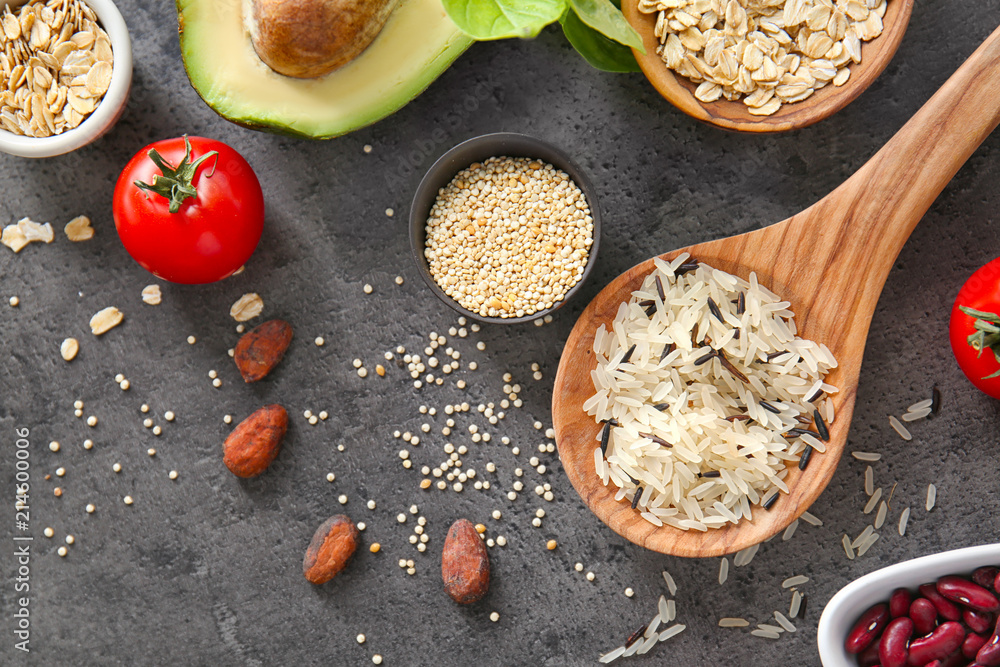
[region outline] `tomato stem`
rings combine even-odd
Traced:
[[[178,212],[180,206],[187,198],[195,197],[197,193],[192,181],[202,163],[218,155],[218,151],[211,151],[191,161],[192,148],[188,137],[184,134],[185,150],[185,155],[177,166],[172,165],[167,161],[154,149],[150,149],[147,155],[152,162],[160,169],[162,175],[153,175],[152,185],[137,180],[133,183],[142,190],[163,196],[169,200],[169,212],[174,213]]]
[[[984,349],[990,349],[1000,364],[1000,315],[990,312],[977,310],[963,306],[959,306],[960,311],[976,319],[973,324],[975,332],[967,337],[968,344],[978,352],[977,356],[981,355]],[[981,379],[989,379],[1000,377],[1000,369],[994,373]]]

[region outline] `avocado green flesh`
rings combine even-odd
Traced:
[[[238,0],[177,0],[181,51],[190,82],[208,105],[226,119],[248,127],[319,139],[342,135],[392,114],[423,91],[473,42],[450,21],[438,0],[401,0],[372,44],[353,61],[323,78],[297,79],[277,74],[261,61],[254,50],[244,23],[242,3]]]

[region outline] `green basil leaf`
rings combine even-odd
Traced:
[[[572,11],[568,11],[560,20],[564,34],[569,42],[588,63],[597,69],[605,71],[622,73],[639,71],[638,65],[630,48],[612,40],[588,26]]]
[[[636,49],[642,53],[646,53],[641,38],[624,17],[622,13],[611,0],[569,0],[570,6],[583,23],[614,41]]]
[[[536,37],[543,28],[559,19],[566,9],[566,0],[443,0],[443,7],[453,22],[465,33],[477,40],[491,40],[515,37],[524,38]]]

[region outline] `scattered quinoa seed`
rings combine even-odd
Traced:
[[[556,540],[552,539],[547,542],[546,547],[547,549],[551,551],[556,549],[557,548],[557,544]]]
[[[53,491],[54,495],[57,497],[61,497],[62,495],[62,490],[60,487],[56,487]]]
[[[49,445],[49,449],[53,452],[58,452],[60,449],[60,443],[57,441],[52,441]]]
[[[499,621],[500,617],[499,613],[495,611],[490,614],[490,620],[494,623]]]
[[[322,347],[325,343],[325,341],[323,337],[316,337],[314,341],[315,345],[319,347]]]
[[[187,337],[187,341],[189,345],[193,345],[196,343],[196,339],[194,335],[190,335]]]
[[[20,302],[19,297],[15,296],[11,296],[9,299],[9,305],[12,307],[16,307],[18,306]]]
[[[627,587],[624,591],[625,596],[630,598],[633,597],[634,593],[633,589],[631,587]]]
[[[366,638],[364,634],[358,634],[356,639],[358,644],[362,644],[365,642]]]
[[[46,527],[43,532],[44,536],[48,538],[52,538],[54,534],[54,530],[50,527]]]
[[[179,473],[175,470],[171,470],[168,475],[169,479],[173,480],[177,479]]]
[[[67,550],[64,546],[60,546],[57,551],[57,552],[60,557],[64,557],[68,554]]]
[[[373,291],[373,287],[369,284],[365,284],[363,288],[363,292],[366,294],[371,294]]]
[[[370,545],[369,549],[371,553],[377,553],[380,551],[381,545],[377,542],[375,542]]]
[[[586,575],[587,580],[590,581],[594,581],[595,577],[594,573],[589,571],[588,571]]]
[[[66,535],[65,540],[66,544],[70,545],[74,544],[75,540],[74,536],[72,535]]]
[[[118,464],[117,462],[113,464],[112,469],[115,473],[119,473],[122,469],[122,467],[119,462]]]
[[[334,473],[331,472],[326,475],[327,482],[334,482],[336,478],[335,477]]]
[[[396,276],[395,281],[396,285],[403,285],[404,283],[404,278],[401,276]]]
[[[123,499],[124,504],[128,505],[132,505],[133,504],[133,500],[131,496],[130,495],[126,495]]]

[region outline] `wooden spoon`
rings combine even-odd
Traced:
[[[754,270],[761,283],[791,302],[802,337],[827,344],[840,363],[826,380],[841,389],[835,396],[836,418],[826,453],[815,455],[805,473],[792,467],[787,482],[790,489],[769,512],[755,507],[753,521],[706,532],[683,531],[667,526],[656,528],[625,503],[614,501],[614,486],[604,487],[595,473],[593,452],[599,427],[582,409],[583,402],[595,391],[589,374],[596,364],[592,346],[596,328],[613,320],[620,305],[654,268],[651,258],[614,279],[584,310],[567,340],[558,369],[553,396],[553,418],[560,457],[570,481],[593,512],[611,528],[634,543],[664,553],[693,557],[716,556],[744,549],[781,531],[813,503],[830,481],[845,446],[857,388],[865,341],[874,309],[891,266],[914,227],[956,172],[1000,121],[1000,27],[873,158],[841,186],[808,209],[773,226],[733,237],[699,244],[661,255],[669,259],[684,251],[709,264],[745,278]]]
[[[770,116],[752,116],[742,101],[730,101],[723,99],[709,103],[700,102],[694,95],[696,84],[668,69],[656,51],[660,44],[654,33],[658,13],[641,13],[638,9],[639,0],[624,0],[622,10],[626,18],[641,36],[646,54],[633,50],[640,67],[650,82],[661,95],[685,113],[702,121],[732,130],[751,132],[777,132],[805,127],[821,120],[840,110],[860,95],[881,73],[892,59],[905,33],[913,7],[913,0],[889,0],[883,20],[883,32],[875,39],[862,45],[862,63],[851,65],[851,77],[844,86],[827,85],[802,102],[782,105],[778,112]]]

